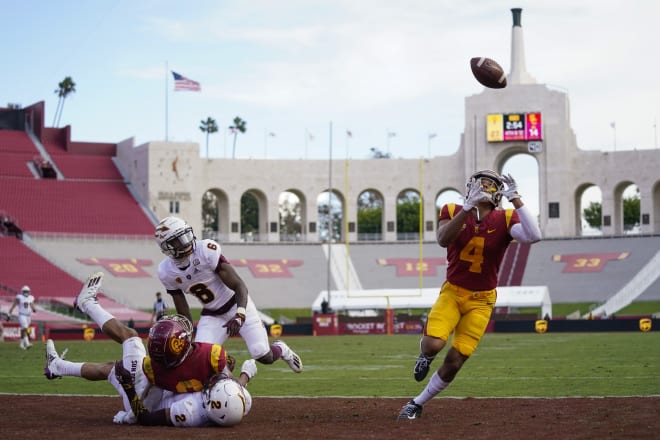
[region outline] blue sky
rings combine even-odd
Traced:
[[[166,127],[169,140],[198,142],[204,156],[205,136],[199,129],[201,119],[215,118],[222,130],[210,137],[210,157],[231,157],[231,140],[226,129],[236,115],[247,121],[247,134],[239,136],[236,157],[328,158],[329,126],[332,121],[335,156],[366,158],[373,146],[398,157],[415,157],[453,153],[458,148],[464,125],[464,97],[483,91],[470,74],[469,59],[480,54],[499,60],[507,72],[510,64],[511,7],[522,7],[527,70],[537,81],[570,93],[571,121],[580,148],[614,150],[614,132],[609,123],[616,121],[616,149],[653,148],[656,143],[654,122],[660,115],[660,99],[657,19],[660,15],[660,2],[604,0],[468,1],[321,0],[241,1],[98,0],[94,1],[1,0],[4,35],[15,36],[3,45],[4,67],[0,72],[0,102],[26,105],[46,101],[46,124],[51,126],[57,102],[56,87],[65,76],[72,76],[78,90],[65,103],[60,126],[71,124],[73,141],[117,142],[134,136],[136,144],[165,139]],[[175,92],[166,67],[201,83],[202,92]],[[438,134],[429,145],[429,132]],[[346,130],[354,135],[346,144]]]

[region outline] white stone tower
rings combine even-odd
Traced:
[[[522,8],[512,8],[513,22],[511,44],[511,69],[507,78],[509,85],[524,84],[535,84],[536,80],[526,71],[525,60],[525,56],[523,36],[523,32],[521,24],[521,18]]]

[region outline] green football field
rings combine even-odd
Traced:
[[[617,332],[607,333],[486,334],[479,348],[443,395],[447,397],[494,397],[639,396],[660,395],[660,332]],[[412,376],[412,367],[418,353],[419,335],[398,335],[388,336],[366,335],[362,336],[292,336],[283,338],[302,358],[305,372],[295,375],[281,360],[272,365],[258,365],[258,374],[248,386],[254,396],[336,396],[409,397],[421,391],[423,384],[415,382]],[[37,341],[29,351],[19,350],[16,342],[0,342],[0,393],[43,394],[86,394],[113,395],[115,390],[106,382],[91,382],[71,377],[50,381],[43,376],[44,360],[44,344]],[[112,341],[55,341],[58,352],[68,347],[67,359],[74,361],[106,361],[121,358],[121,347]],[[242,339],[232,338],[225,345],[229,352],[237,358],[239,366],[248,355]],[[436,359],[431,370],[439,367],[440,359]]]

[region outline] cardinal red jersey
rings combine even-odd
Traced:
[[[151,383],[163,389],[178,393],[201,391],[210,377],[224,369],[227,361],[226,351],[221,345],[205,343],[194,343],[192,352],[179,366],[172,368],[167,368],[156,362],[152,362],[150,357],[146,356],[143,363],[143,370]]]
[[[512,239],[508,232],[511,225],[519,223],[519,218],[515,210],[508,209],[506,210],[493,210],[478,223],[473,215],[468,215],[461,231],[455,241],[447,247],[447,274],[446,279],[451,283],[472,291],[483,291],[497,288],[499,268],[505,252]],[[443,206],[439,216],[439,220],[449,220],[462,210],[462,206],[451,203]]]

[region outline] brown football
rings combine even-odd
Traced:
[[[473,57],[470,62],[472,73],[479,83],[486,87],[498,89],[506,87],[507,83],[506,74],[500,65],[492,59],[484,57]]]

